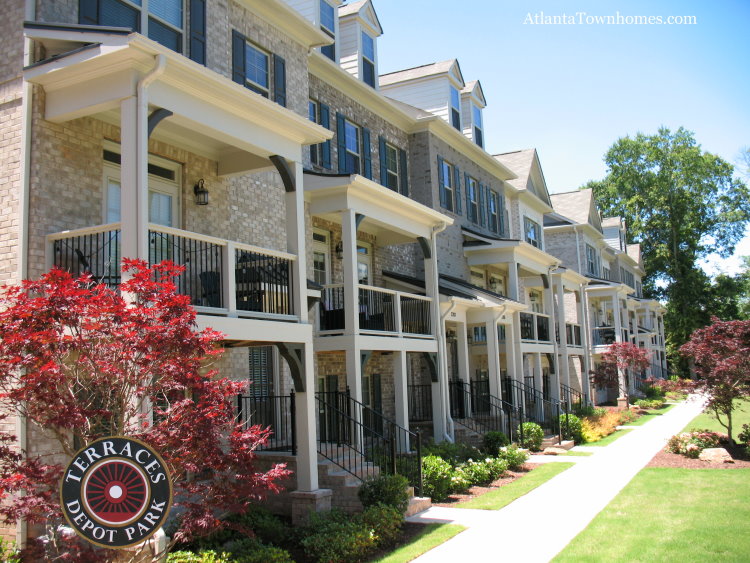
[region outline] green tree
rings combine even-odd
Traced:
[[[628,243],[641,243],[645,270],[644,289],[645,295],[667,301],[666,327],[670,357],[678,359],[677,350],[689,337],[693,330],[709,323],[710,280],[697,264],[701,259],[714,252],[724,258],[732,254],[735,244],[741,239],[750,216],[750,192],[745,184],[735,177],[733,166],[717,156],[703,151],[690,132],[681,127],[674,132],[662,127],[655,135],[639,134],[618,139],[604,156],[609,171],[604,179],[584,186],[593,188],[597,202],[604,216],[620,216],[625,218],[628,229]]]

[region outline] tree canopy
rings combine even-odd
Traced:
[[[750,192],[745,184],[734,176],[733,166],[717,156],[702,150],[691,132],[681,128],[673,132],[662,127],[655,135],[640,134],[619,138],[604,156],[609,171],[603,180],[589,183],[603,216],[622,216],[626,221],[629,243],[641,243],[645,271],[644,294],[667,302],[666,324],[669,349],[673,355],[695,329],[708,323],[710,316],[707,288],[711,281],[697,263],[713,252],[722,257],[731,255],[737,242],[741,239],[750,216]]]

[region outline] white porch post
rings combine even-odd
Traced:
[[[581,285],[579,290],[576,294],[578,312],[577,316],[579,324],[581,325],[581,343],[583,351],[581,365],[582,372],[581,377],[581,390],[588,395],[589,400],[593,402],[593,398],[591,394],[590,383],[591,357],[592,353],[590,342],[591,336],[590,318],[587,294],[585,290],[585,285]]]
[[[432,331],[437,344],[438,351],[434,367],[437,371],[437,382],[432,382],[432,391],[431,395],[433,414],[433,439],[437,442],[443,441],[448,432],[448,420],[450,415],[448,390],[447,349],[444,324],[441,313],[439,294],[439,273],[437,259],[436,233],[433,231],[428,242],[429,256],[425,255],[424,260],[425,293],[432,298],[431,307]]]
[[[557,324],[560,336],[559,348],[560,366],[559,372],[561,380],[566,386],[571,387],[570,380],[569,360],[568,355],[565,306],[565,299],[564,284],[562,278],[560,277],[556,286],[557,294],[558,307]]]
[[[489,385],[489,392],[491,396],[500,397],[501,382],[499,354],[498,328],[497,319],[492,319],[485,322],[487,338],[488,373]]]
[[[287,251],[299,258],[293,263],[292,272],[292,292],[295,297],[293,314],[299,317],[302,323],[308,323],[307,292],[307,281],[305,257],[306,253],[306,238],[304,203],[304,184],[303,167],[301,162],[290,163],[294,176],[296,187],[294,192],[285,193],[286,207],[286,217]]]
[[[407,373],[407,353],[403,351],[393,351],[393,358],[394,386],[395,410],[395,420],[398,425],[404,428],[409,428],[408,388]],[[406,443],[399,443],[399,447],[401,451],[409,451],[408,437]]]
[[[555,332],[556,321],[559,316],[562,316],[564,325],[564,314],[562,310],[562,304],[556,312],[554,304],[554,296],[553,277],[549,273],[547,277],[548,280],[547,287],[544,288],[543,297],[545,304],[545,312],[549,314],[549,334],[553,349],[551,361],[549,368],[549,394],[552,399],[559,400],[560,394],[560,359],[558,353],[558,347]],[[541,365],[541,356],[539,356],[540,367]],[[541,366],[540,368],[540,378],[541,376]],[[539,389],[543,388],[540,385]]]
[[[505,327],[506,341],[505,339],[506,362],[507,376],[513,380],[517,380],[517,369],[516,340],[515,327],[514,329],[516,313],[510,314],[511,320],[511,324],[506,324]],[[512,398],[504,395],[500,397],[508,402],[512,403]],[[500,388],[504,390],[504,386]]]
[[[121,238],[122,257],[148,260],[148,238],[146,233],[148,222],[147,206],[148,190],[147,165],[147,131],[138,131],[138,98],[133,96],[123,100],[120,105],[121,113],[121,176],[120,180]]]
[[[467,331],[467,323],[456,323],[457,339],[457,358],[453,359],[458,363],[458,375],[460,380],[467,383],[470,381],[470,364]]]
[[[312,345],[308,343],[304,347],[304,368],[305,392],[295,392],[296,417],[297,453],[297,490],[305,492],[309,492],[318,489],[316,414],[315,395],[315,378],[313,366],[314,356]]]
[[[512,299],[519,301],[521,301],[519,294],[519,285],[518,266],[516,262],[508,262],[508,296]]]
[[[345,335],[356,335],[359,331],[359,296],[357,262],[357,237],[356,214],[353,209],[347,209],[341,212],[342,224],[343,274],[345,321]]]

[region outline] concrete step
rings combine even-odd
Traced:
[[[559,438],[556,434],[552,436],[545,436],[542,441],[541,445],[541,449],[543,450],[548,447],[557,446],[559,443]]]
[[[409,500],[409,505],[405,513],[405,517],[409,517],[428,509],[432,506],[431,499],[428,497],[416,497],[412,496]]]

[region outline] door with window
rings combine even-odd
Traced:
[[[327,375],[318,377],[317,385],[318,403],[318,419],[320,440],[324,442],[335,442],[340,443],[345,441],[349,424],[347,416],[349,412],[349,405],[346,395],[338,391],[338,375]]]
[[[368,432],[383,435],[383,427],[382,412],[382,391],[381,378],[380,374],[374,374],[368,375],[362,374],[362,402],[365,407],[362,419],[365,426],[366,436]]]

